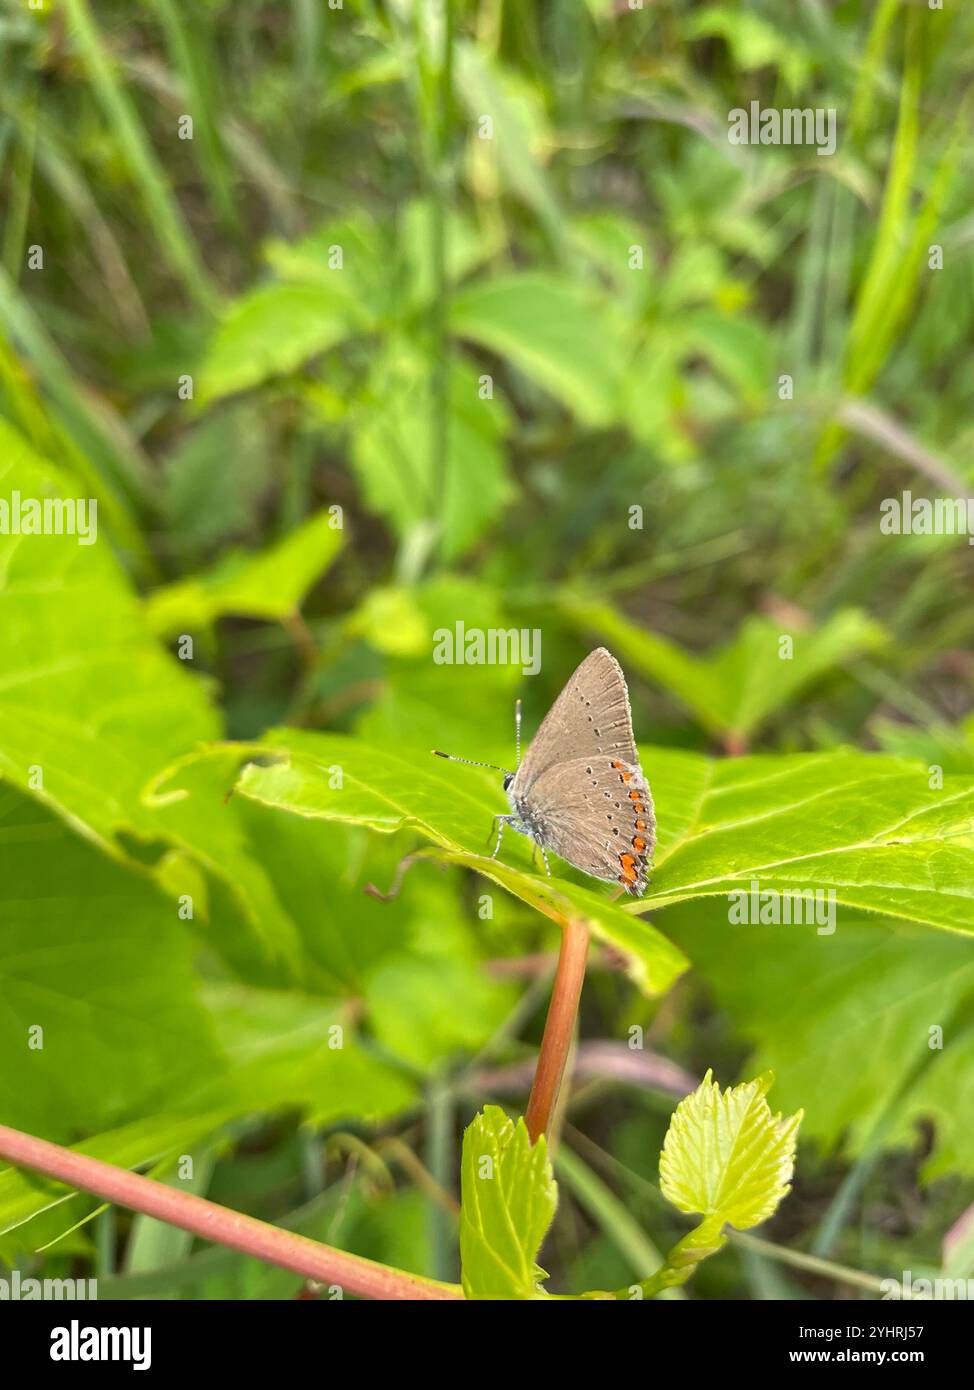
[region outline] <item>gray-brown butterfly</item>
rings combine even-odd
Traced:
[[[579,665],[552,706],[521,761],[520,756],[521,701],[516,705],[516,772],[434,750],[436,756],[501,771],[512,813],[494,817],[498,830],[492,858],[497,857],[505,824],[529,838],[540,848],[550,877],[547,849],[590,876],[620,883],[629,894],[643,893],[656,840],[655,806],[640,764],[632,728],[631,711],[625,679],[619,664],[605,648],[597,648]]]

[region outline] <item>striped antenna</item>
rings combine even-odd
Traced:
[[[492,770],[496,770],[509,775],[509,770],[490,763],[473,760],[461,757],[437,750],[431,750],[432,754],[448,760],[457,761],[468,765],[487,768]]]
[[[515,712],[516,750],[516,768],[520,763],[521,723],[521,698],[516,699]]]

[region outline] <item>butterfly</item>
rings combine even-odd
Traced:
[[[654,806],[635,745],[627,686],[620,665],[604,647],[593,650],[579,665],[552,706],[520,761],[521,701],[516,704],[516,772],[435,750],[434,755],[502,772],[511,812],[493,818],[498,833],[491,858],[498,858],[505,825],[529,838],[539,847],[549,876],[548,849],[593,878],[620,883],[628,893],[639,896],[645,889],[656,838]]]

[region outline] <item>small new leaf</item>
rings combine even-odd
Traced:
[[[747,1083],[722,1091],[709,1070],[700,1086],[676,1107],[665,1139],[660,1161],[661,1189],[668,1200],[685,1213],[699,1213],[742,1230],[759,1224],[771,1216],[790,1188],[801,1111],[786,1119],[772,1114],[765,1097],[774,1079],[770,1071]]]
[[[557,1190],[543,1135],[532,1147],[523,1118],[515,1125],[498,1106],[487,1106],[465,1131],[462,1151],[460,1241],[462,1284],[467,1299],[535,1299],[547,1296],[538,1283],[548,1275],[535,1261],[557,1207]]]

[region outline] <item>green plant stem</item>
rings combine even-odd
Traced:
[[[525,1117],[525,1121],[532,1144],[544,1133],[548,1132],[563,1077],[572,1040],[580,995],[583,983],[590,935],[587,925],[578,919],[568,918],[563,925],[561,947],[537,1067]]]
[[[452,1097],[449,1087],[441,1080],[434,1080],[427,1092],[426,1166],[439,1189],[448,1192],[451,1188],[452,1169],[454,1158],[454,1120]],[[455,1249],[455,1221],[440,1204],[432,1202],[427,1205],[426,1222],[430,1258],[428,1267],[436,1278],[444,1278],[450,1271]]]
[[[707,1217],[672,1248],[662,1266],[651,1276],[634,1284],[609,1293],[594,1293],[585,1295],[586,1298],[609,1298],[621,1301],[637,1298],[646,1299],[659,1297],[664,1291],[676,1288],[687,1281],[702,1261],[722,1248],[727,1239],[721,1232],[722,1223],[719,1218]]]
[[[730,1228],[725,1233],[730,1244],[751,1251],[777,1263],[879,1294],[883,1292],[883,1278],[800,1250],[795,1250],[756,1236]],[[599,1165],[610,1171],[633,1192],[659,1204],[661,1208],[666,1205],[658,1186],[634,1171],[578,1131],[572,1130],[573,1143],[585,1147]],[[574,1150],[565,1150],[556,1161],[556,1169],[568,1152],[570,1161],[579,1162]],[[670,1296],[678,1296],[679,1290],[672,1290]]]
[[[213,1241],[311,1279],[362,1297],[387,1300],[452,1300],[464,1297],[459,1286],[428,1279],[368,1260],[286,1231],[252,1217],[17,1130],[0,1125],[0,1159],[41,1172],[72,1187],[90,1192],[106,1201],[152,1216],[208,1241]]]
[[[727,1236],[732,1245],[752,1251],[778,1263],[871,1292],[877,1294],[882,1294],[884,1280],[878,1276],[866,1273],[801,1251],[793,1250],[745,1233],[729,1230]]]
[[[556,1176],[566,1183],[582,1206],[587,1210],[637,1276],[648,1269],[657,1270],[664,1264],[662,1254],[634,1217],[628,1208],[577,1154],[566,1145],[562,1145],[555,1160]],[[685,1295],[679,1287],[663,1291],[661,1298],[684,1299]]]
[[[433,268],[434,290],[431,312],[433,366],[432,377],[432,401],[433,415],[431,435],[433,491],[431,497],[431,520],[441,522],[446,499],[449,454],[450,380],[450,357],[447,258],[447,216],[451,185],[449,142],[451,122],[453,31],[453,0],[441,0],[443,25],[443,49],[438,56],[434,146],[430,171],[431,221],[431,252]],[[444,528],[441,523],[438,544],[441,549]]]

